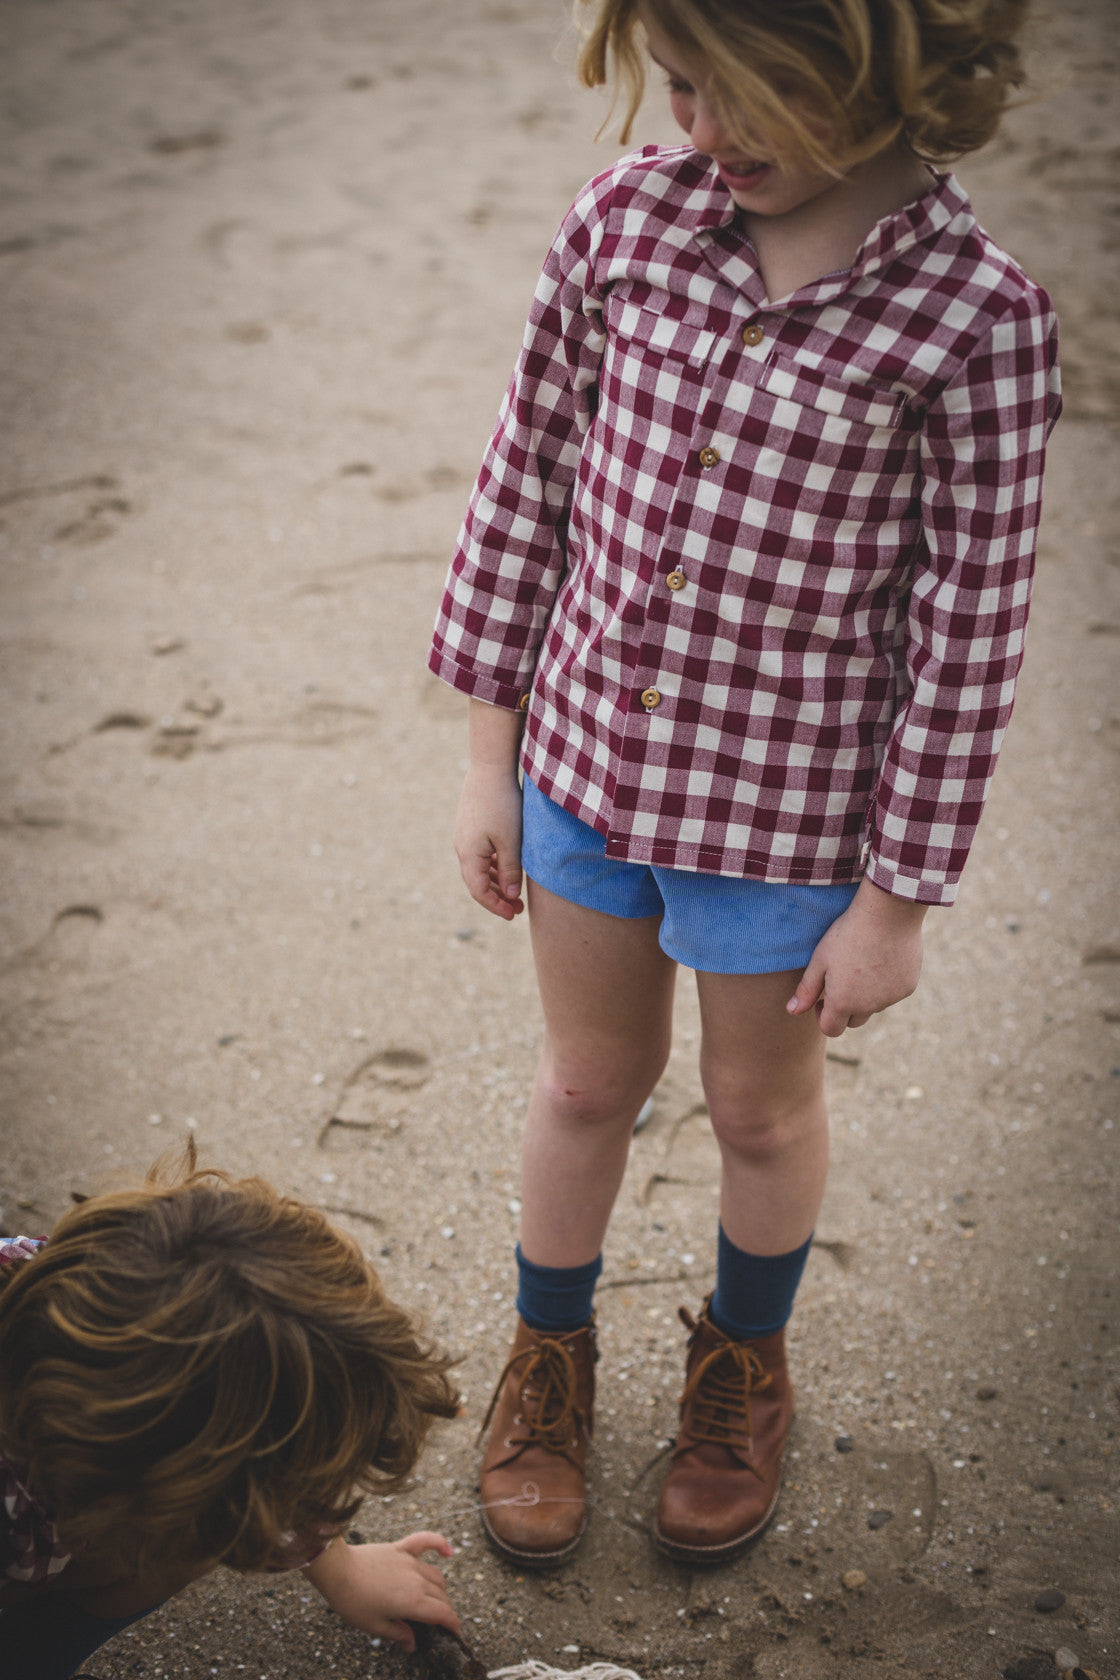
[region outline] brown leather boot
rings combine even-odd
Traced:
[[[654,1533],[658,1546],[673,1559],[689,1563],[722,1562],[759,1537],[773,1516],[780,1490],[782,1457],[793,1413],[793,1395],[785,1358],[784,1331],[742,1342],[726,1336],[710,1319],[706,1302],[699,1322],[682,1306],[679,1317],[691,1332],[677,1438],[657,1510]]]
[[[490,1540],[499,1551],[522,1566],[546,1568],[560,1564],[576,1550],[587,1522],[586,1467],[592,1434],[595,1362],[598,1356],[593,1322],[573,1332],[558,1334],[536,1331],[519,1318],[516,1338],[479,1433],[493,1420],[480,1474],[483,1525]]]

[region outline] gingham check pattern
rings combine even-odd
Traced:
[[[714,165],[690,149],[646,149],[591,182],[563,224],[537,289],[524,346],[459,537],[428,663],[463,692],[505,708],[528,704],[521,766],[548,796],[605,834],[609,857],[797,883],[852,881],[862,872],[896,896],[950,903],[977,824],[1010,712],[1027,618],[1046,437],[1060,410],[1055,324],[1049,300],[979,228],[955,179],[936,175],[927,195],[876,225],[852,266],[771,304]]]

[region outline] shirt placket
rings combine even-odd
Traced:
[[[647,589],[642,637],[631,679],[619,770],[617,808],[636,809],[646,766],[668,756],[675,729],[682,677],[668,656],[668,632],[675,628],[693,653],[702,645],[691,628],[696,609],[698,563],[680,552],[697,510],[712,511],[719,503],[723,474],[737,439],[727,428],[726,393],[732,381],[743,377],[743,358],[762,364],[770,353],[773,325],[764,302],[742,296],[742,313],[709,364],[707,400],[698,406],[695,422],[683,444],[684,454],[672,502],[669,507]],[[625,851],[626,837],[613,821],[607,839],[607,853]],[[673,516],[682,508],[688,517],[681,524]]]

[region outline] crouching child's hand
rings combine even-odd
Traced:
[[[370,1635],[389,1638],[400,1643],[407,1653],[415,1650],[415,1638],[408,1621],[437,1624],[459,1634],[461,1624],[450,1601],[441,1570],[423,1560],[422,1553],[433,1550],[445,1558],[454,1555],[452,1545],[440,1534],[423,1530],[391,1543],[348,1545],[340,1536],[304,1572],[329,1604],[346,1622]]]

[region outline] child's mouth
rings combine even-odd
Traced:
[[[771,167],[768,163],[758,160],[736,160],[732,162],[717,161],[717,165],[720,176],[726,186],[733,190],[746,191],[758,185]]]

